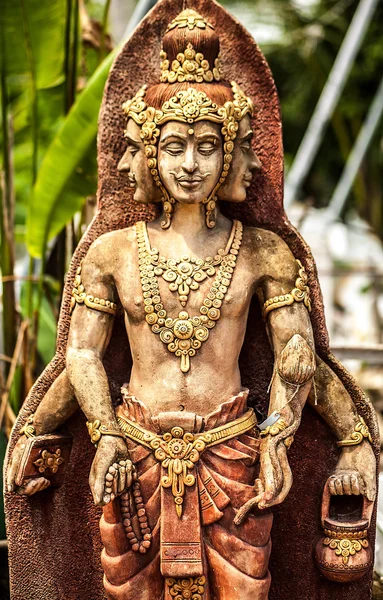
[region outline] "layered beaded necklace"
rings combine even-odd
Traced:
[[[220,309],[232,278],[242,240],[243,230],[242,222],[234,221],[230,237],[225,250],[220,250],[214,259],[198,260],[189,259],[185,257],[178,261],[160,257],[157,250],[151,248],[146,227],[146,222],[136,222],[136,233],[138,249],[140,276],[144,302],[145,318],[154,333],[159,334],[160,339],[174,355],[181,358],[180,367],[182,372],[187,373],[190,368],[190,359],[209,337],[209,330],[214,328],[221,315]],[[208,294],[199,310],[200,314],[196,316],[189,316],[188,311],[181,311],[176,319],[168,317],[161,298],[157,277],[164,274],[164,269],[162,265],[173,267],[166,269],[178,273],[173,281],[176,285],[175,289],[169,286],[170,290],[178,291],[181,304],[185,307],[190,289],[198,289],[199,285],[198,278],[194,280],[198,288],[192,287],[193,281],[186,283],[188,278],[193,279],[193,274],[200,273],[210,275],[212,269],[219,264],[217,272]],[[179,287],[184,281],[189,288],[189,292],[185,293],[180,293]],[[181,281],[176,283],[179,274]],[[210,265],[204,269],[203,265]],[[187,289],[182,287],[181,292]],[[189,273],[187,277],[186,267]]]

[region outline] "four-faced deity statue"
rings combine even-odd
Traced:
[[[101,134],[100,163],[141,211],[149,204],[163,209],[155,219],[141,218],[102,230],[113,204],[103,207],[73,260],[71,306],[63,304],[64,350],[60,368],[51,366],[31,395],[17,426],[6,478],[11,546],[19,547],[17,528],[11,514],[17,491],[33,523],[38,522],[41,498],[50,494],[45,510],[60,510],[60,519],[81,519],[75,505],[68,506],[77,478],[88,468],[90,489],[95,506],[102,507],[100,532],[89,529],[94,548],[102,541],[103,590],[100,568],[95,566],[93,597],[120,600],[217,600],[313,597],[313,589],[333,590],[330,580],[348,582],[365,578],[353,597],[362,600],[371,566],[370,525],[376,492],[376,459],[372,447],[375,422],[367,399],[325,347],[323,313],[311,255],[270,192],[274,155],[261,141],[267,129],[267,107],[279,136],[275,91],[258,48],[252,50],[259,73],[249,71],[254,90],[238,66],[240,85],[227,76],[228,49],[220,66],[220,32],[229,45],[238,26],[224,10],[208,0],[199,0],[204,16],[189,8],[168,21],[162,40],[160,80],[139,81],[132,99],[118,98],[125,118],[125,145],[110,168]],[[311,558],[305,593],[297,576],[288,577],[280,548],[285,548],[287,526],[291,525],[290,538],[300,543],[306,518],[312,549],[318,540],[315,558]],[[172,3],[161,0],[147,24],[136,32],[138,48],[143,32],[152,31],[155,13],[162,24]],[[277,504],[274,559],[276,586],[272,589],[269,565],[273,516]],[[86,427],[76,411],[78,404],[85,415],[88,432],[96,450],[92,456],[82,437]],[[88,583],[80,582],[76,596],[67,590],[67,598],[90,598]],[[12,554],[14,598],[22,598],[18,590],[20,576]],[[304,487],[314,486],[305,509],[300,501]],[[43,525],[42,537],[51,541],[54,527]],[[50,598],[64,598],[56,579],[57,594],[50,585]],[[100,196],[111,187],[101,175]],[[319,540],[320,501],[323,487],[321,525],[324,533]],[[325,434],[319,442],[310,423]],[[310,472],[317,454],[320,462],[315,472]],[[66,428],[73,434],[72,453],[68,439]],[[129,41],[125,56],[133,56]],[[296,563],[303,559],[297,550]]]

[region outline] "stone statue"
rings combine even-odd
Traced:
[[[222,8],[209,0],[188,2],[161,0],[122,51],[110,74],[101,115],[99,140],[100,210],[74,257],[64,296],[56,357],[30,393],[13,432],[6,478],[8,527],[10,540],[12,598],[77,598],[211,600],[336,597],[366,598],[370,587],[372,524],[376,488],[377,427],[371,406],[350,376],[329,353],[319,289],[311,254],[285,217],[280,202],[282,183],[282,156],[277,98],[267,65],[251,38]],[[86,426],[96,453],[85,438],[86,427],[77,406],[86,416]],[[269,566],[273,513],[275,518],[271,559],[272,587]],[[99,511],[102,506],[101,537],[96,528]],[[73,445],[70,458],[68,437],[56,431],[72,434]],[[307,578],[302,582],[302,560],[306,561]],[[85,487],[87,473],[94,506]],[[100,566],[97,558],[101,539],[103,546]],[[71,583],[62,576],[71,568]],[[310,558],[316,543],[316,559]]]

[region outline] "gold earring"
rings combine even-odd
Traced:
[[[173,198],[169,197],[167,199],[163,198],[163,208],[165,215],[164,213],[165,218],[164,219],[161,223],[161,228],[163,229],[167,229],[170,227],[171,223],[172,216],[174,208],[175,201]]]
[[[216,196],[212,196],[214,197],[210,197],[203,201],[205,205],[205,218],[206,226],[209,228],[214,228],[216,224]]]

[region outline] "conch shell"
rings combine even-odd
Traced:
[[[316,368],[315,356],[305,339],[300,334],[295,334],[286,345],[279,358],[277,370],[279,375],[285,382],[296,385],[302,385],[311,379],[314,375]]]

